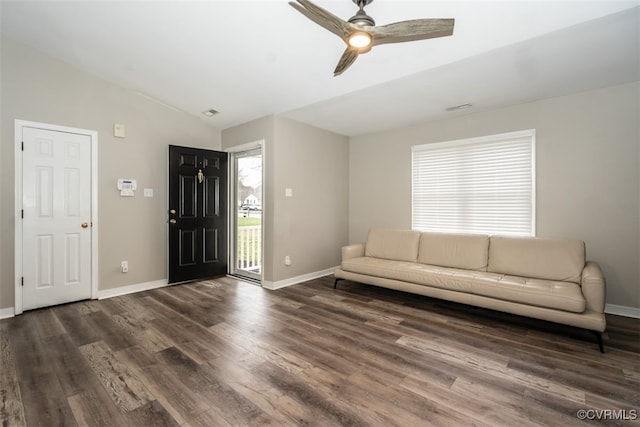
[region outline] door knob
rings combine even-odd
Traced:
[[[89,224],[86,222],[85,222],[81,224],[82,229],[83,228],[87,228]]]
[[[170,209],[169,212],[170,214],[174,215],[176,214],[176,210],[174,209]]]
[[[177,223],[176,219],[170,219],[168,222],[171,224],[175,224]]]

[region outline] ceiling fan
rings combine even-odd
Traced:
[[[403,42],[448,36],[453,34],[454,19],[420,19],[403,21],[381,26],[375,26],[375,21],[364,11],[364,7],[374,0],[352,0],[359,8],[358,12],[352,17],[345,21],[308,0],[296,0],[297,3],[292,1],[288,3],[301,13],[314,22],[340,37],[348,45],[340,59],[334,71],[334,76],[342,74],[356,59],[361,54],[369,52],[373,46],[382,44]]]

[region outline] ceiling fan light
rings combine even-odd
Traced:
[[[363,48],[371,45],[372,41],[372,36],[366,32],[362,32],[358,31],[353,33],[349,36],[348,41],[349,46],[356,48]]]

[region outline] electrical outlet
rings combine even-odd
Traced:
[[[290,256],[286,255],[288,256],[285,256],[284,263],[286,266],[290,266],[291,264],[291,260]]]
[[[128,271],[128,261],[122,261],[121,264],[121,269],[122,273],[127,273]]]

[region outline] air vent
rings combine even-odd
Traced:
[[[211,117],[220,113],[216,110],[214,109],[211,109],[204,111],[201,113],[208,117]]]
[[[455,111],[472,107],[472,104],[468,103],[464,103],[466,104],[462,104],[446,108],[446,111],[449,112]]]

